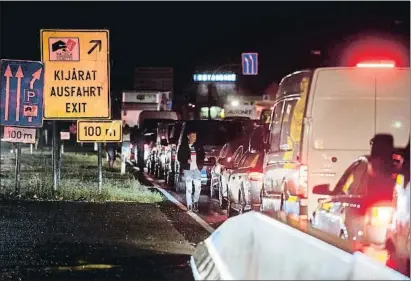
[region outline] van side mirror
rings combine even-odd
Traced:
[[[331,194],[330,190],[329,189],[330,185],[328,184],[319,184],[321,185],[317,185],[313,187],[313,193],[316,194],[323,195],[327,195]]]
[[[167,140],[165,139],[161,139],[160,144],[162,146],[167,146],[168,144]]]

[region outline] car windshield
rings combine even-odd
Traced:
[[[185,132],[192,131],[196,131],[198,141],[205,145],[223,145],[231,139],[236,138],[244,134],[243,128],[240,123],[228,121],[202,120],[198,120],[194,121],[189,121],[185,129]]]

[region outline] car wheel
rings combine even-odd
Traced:
[[[175,189],[177,193],[179,193],[185,190],[185,183],[181,181],[181,177],[180,175],[176,175],[175,180]]]
[[[173,182],[174,190],[177,191],[178,187],[178,174],[175,174],[174,179],[174,184]]]
[[[160,165],[158,165],[157,172],[157,178],[160,179],[164,179],[163,174],[164,173]]]
[[[168,169],[165,169],[164,172],[164,176],[165,184],[168,185],[169,185],[169,181],[168,174],[169,174]]]
[[[246,205],[243,194],[244,194],[243,192],[245,191],[241,190],[239,193],[239,205],[240,205],[239,209],[238,214],[243,214],[245,211],[245,205]]]
[[[235,216],[235,212],[232,207],[232,204],[230,200],[226,200],[228,201],[227,204],[227,218],[229,218]]]
[[[167,175],[168,181],[168,185],[173,186],[174,186],[174,175],[173,173],[169,171]]]
[[[211,177],[210,192],[210,197],[211,199],[214,198],[215,194],[215,186],[213,184],[213,177]]]
[[[224,210],[225,209],[227,208],[228,202],[227,198],[225,198],[224,199],[222,190],[221,186],[220,186],[218,194],[219,200],[219,207]],[[228,192],[228,189],[227,190]]]
[[[264,207],[263,201],[264,203],[263,199],[264,195],[263,197],[264,192],[264,188],[263,185],[260,191],[260,212],[264,212],[265,208]]]

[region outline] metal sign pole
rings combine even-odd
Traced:
[[[102,143],[99,142],[98,145],[98,190],[100,194],[102,191],[102,183],[103,179],[102,172]]]
[[[20,143],[16,143],[17,151],[16,155],[15,170],[15,193],[17,196],[20,192],[20,183],[21,175],[20,177],[21,161],[21,145]]]
[[[52,163],[53,183],[53,191],[56,191],[57,189],[58,184],[57,171],[57,128],[57,123],[56,121],[52,121]]]
[[[61,174],[62,159],[61,148],[61,142],[60,137],[59,139],[57,132],[56,134],[57,148],[58,152],[57,153],[58,157],[57,170],[57,182],[58,186],[60,184]]]

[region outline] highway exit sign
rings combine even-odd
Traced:
[[[85,120],[77,120],[77,142],[85,142],[83,143],[92,142],[122,142],[122,121],[120,120],[91,121]]]
[[[97,119],[109,119],[111,111],[110,108],[110,87],[109,30],[41,30],[41,50],[42,60],[45,64],[44,83],[44,118],[50,120]]]

